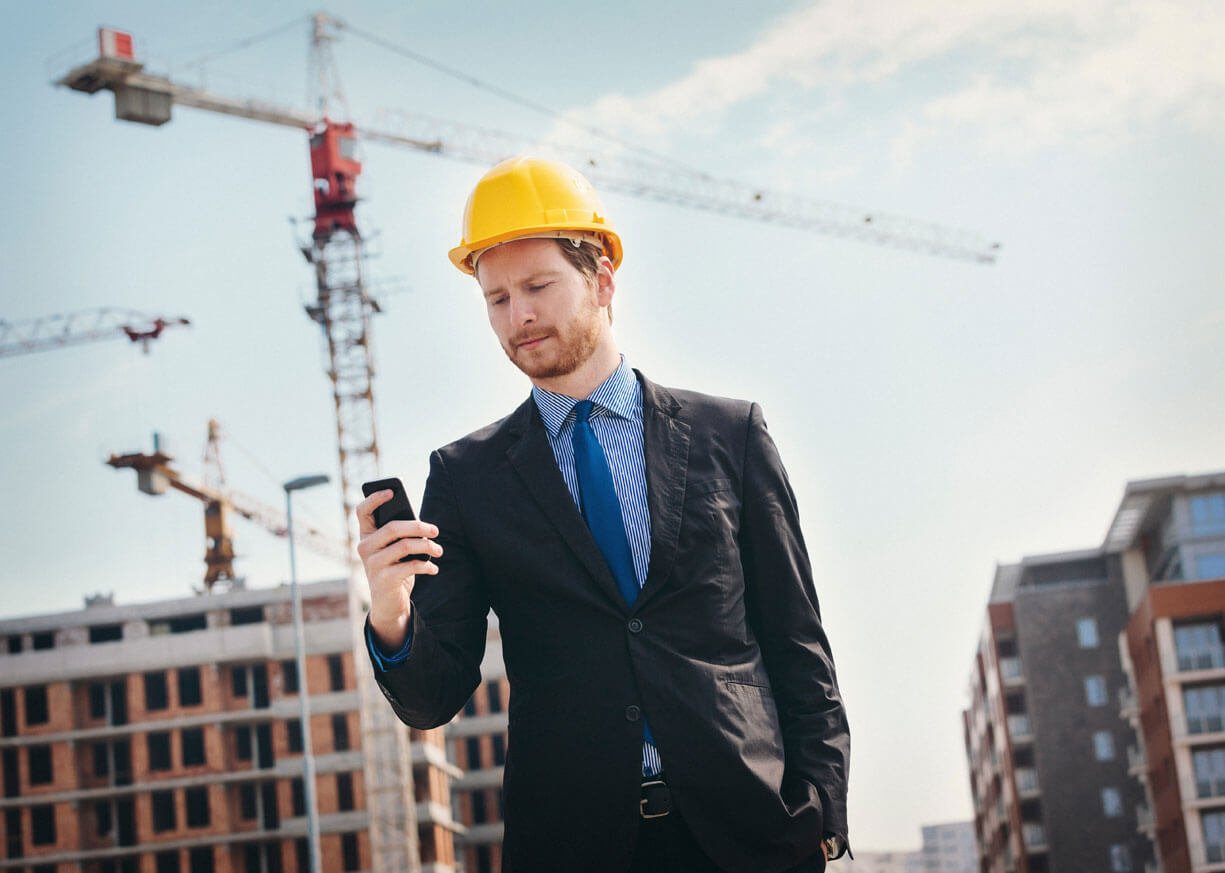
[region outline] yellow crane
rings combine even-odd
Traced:
[[[111,454],[106,463],[116,469],[132,469],[136,472],[139,491],[157,497],[173,489],[204,502],[204,525],[206,537],[204,591],[211,592],[218,583],[234,584],[237,579],[233,565],[235,554],[230,518],[237,514],[279,537],[288,535],[284,512],[231,488],[194,481],[172,465],[173,457],[161,449],[159,434],[155,433],[153,452]],[[345,542],[311,525],[300,523],[295,526],[296,542],[347,567],[349,562]],[[206,457],[219,466],[218,446],[221,426],[215,419],[209,419]]]

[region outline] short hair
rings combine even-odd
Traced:
[[[594,282],[599,270],[599,259],[604,256],[604,251],[598,246],[590,242],[582,241],[575,246],[575,242],[567,238],[557,238],[557,242],[567,262],[583,275],[588,282]],[[613,321],[611,301],[607,308],[609,323]]]

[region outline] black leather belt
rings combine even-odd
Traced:
[[[648,779],[642,783],[642,791],[640,803],[640,814],[643,819],[656,819],[669,815],[672,810],[672,800],[668,786],[661,775]]]

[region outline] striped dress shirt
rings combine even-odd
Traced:
[[[651,530],[647,494],[644,447],[642,389],[623,355],[619,367],[587,398],[593,402],[590,424],[607,460],[620,507],[639,588],[645,583],[649,563]],[[575,420],[574,408],[580,400],[533,386],[532,394],[545,426],[555,460],[572,497],[581,512],[581,506],[572,439]],[[663,770],[658,752],[652,743],[643,741],[642,776],[655,776]]]

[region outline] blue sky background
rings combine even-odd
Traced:
[[[853,843],[864,850],[916,846],[920,823],[971,817],[959,718],[994,565],[1026,554],[1099,545],[1127,479],[1225,468],[1225,255],[1225,103],[1225,8],[1216,2],[915,2],[875,5],[829,0],[820,3],[555,5],[349,2],[328,10],[358,27],[716,175],[974,229],[1005,244],[999,264],[975,266],[609,195],[604,199],[625,240],[615,328],[629,360],[659,382],[761,401],[794,483],[854,734],[850,808]],[[223,422],[225,468],[232,485],[276,505],[282,480],[319,470],[337,476],[332,409],[320,335],[301,309],[314,290],[287,218],[311,212],[306,137],[296,131],[182,109],[161,129],[116,122],[109,93],[89,97],[50,85],[73,63],[89,59],[99,23],[129,29],[152,69],[199,81],[189,61],[301,16],[301,26],[207,65],[204,81],[219,93],[306,105],[307,5],[71,3],[8,5],[11,40],[0,61],[14,127],[0,145],[7,178],[0,316],[11,321],[108,305],[191,317],[194,327],[167,334],[147,357],[119,340],[0,360],[4,499],[0,509],[0,615],[77,609],[89,593],[112,590],[120,603],[179,596],[200,582],[203,543],[200,505],[177,494],[152,500],[103,462],[110,452],[147,450],[158,429],[185,470],[198,472],[209,417]],[[489,334],[477,288],[445,260],[479,167],[374,144],[366,146],[359,221],[375,241],[371,276],[404,287],[375,322],[377,416],[385,470],[420,495],[429,450],[507,413],[529,390]],[[530,139],[574,136],[565,126],[385,52],[348,34],[335,49],[344,87],[358,121],[395,109],[510,131]],[[286,543],[238,521],[235,534],[249,585],[276,585],[288,575]],[[319,525],[341,532],[340,496],[332,486],[303,494],[296,506]],[[307,578],[334,575],[326,560],[302,556]]]

